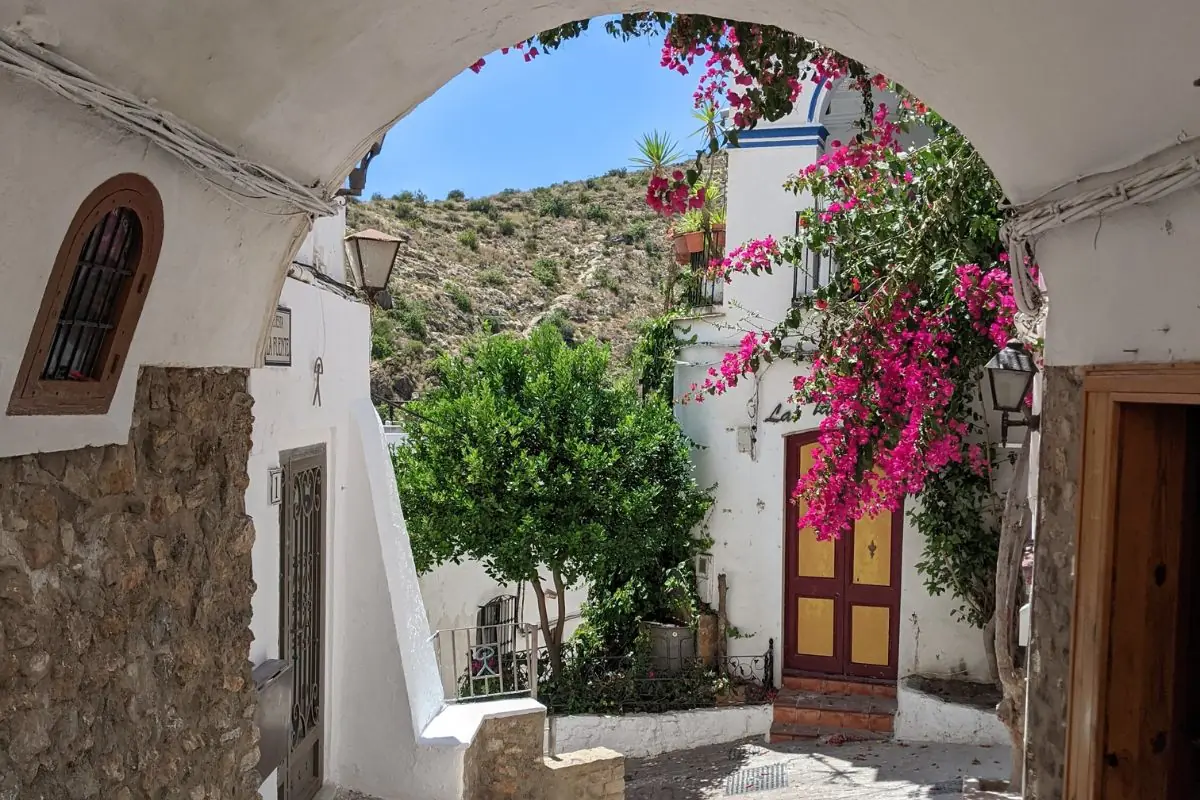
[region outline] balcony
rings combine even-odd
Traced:
[[[725,282],[722,278],[711,279],[707,276],[708,264],[704,253],[693,253],[688,267],[684,268],[684,274],[681,279],[682,289],[682,300],[689,310],[711,310],[723,306]]]

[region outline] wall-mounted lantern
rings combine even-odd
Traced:
[[[387,289],[402,239],[372,229],[368,229],[351,234],[346,237],[346,249],[352,272],[360,287],[364,289],[369,298],[382,308],[391,309],[392,301]]]
[[[986,366],[994,410],[1002,412],[1002,446],[1007,444],[1008,429],[1012,426],[1028,426],[1036,430],[1039,416],[1031,414],[1029,405],[1034,379],[1037,372],[1032,356],[1020,341],[1012,340],[989,361]],[[1021,413],[1021,420],[1010,420],[1009,413]]]

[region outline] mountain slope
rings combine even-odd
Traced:
[[[348,229],[375,228],[403,238],[390,289],[396,305],[391,311],[373,311],[372,390],[379,399],[408,400],[427,380],[430,362],[437,353],[456,350],[467,338],[487,329],[523,332],[549,316],[563,328],[565,336],[594,337],[611,343],[616,360],[626,359],[641,322],[663,311],[662,281],[671,259],[666,220],[654,214],[644,202],[647,173],[614,169],[604,176],[525,191],[508,190],[492,196],[467,200],[454,191],[447,200],[432,201],[412,192],[348,206]]]

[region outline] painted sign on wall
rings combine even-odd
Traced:
[[[778,403],[766,418],[764,422],[773,423],[780,423],[789,422],[799,418],[799,411],[790,408],[785,409],[783,403]]]
[[[292,362],[291,339],[291,310],[283,307],[278,307],[273,316],[270,330],[268,335],[264,357],[264,366],[291,366]]]

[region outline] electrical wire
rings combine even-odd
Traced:
[[[30,81],[77,105],[90,110],[128,131],[147,139],[173,155],[232,200],[234,195],[251,199],[280,201],[304,213],[316,216],[334,216],[339,208],[333,201],[270,167],[243,158],[208,134],[169,112],[157,108],[128,92],[105,83],[96,76],[65,58],[38,45],[26,35],[0,30],[0,69]],[[243,192],[235,191],[232,186],[242,187]]]

